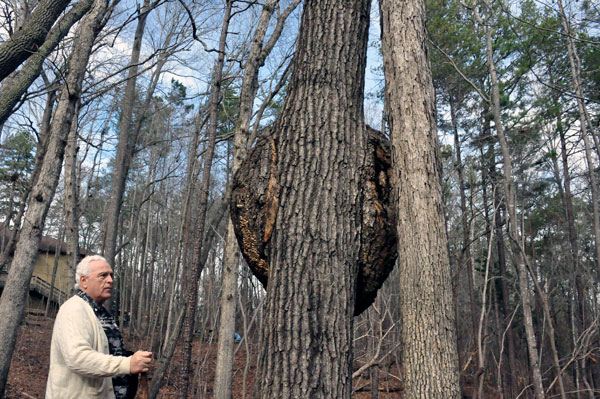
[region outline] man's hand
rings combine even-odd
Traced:
[[[145,351],[137,351],[131,356],[130,363],[130,374],[137,374],[141,372],[148,372],[150,364],[152,363],[152,353]]]

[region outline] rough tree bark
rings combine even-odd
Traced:
[[[48,34],[45,41],[29,59],[25,63],[21,69],[13,73],[9,78],[5,80],[0,88],[0,126],[5,122],[14,110],[14,108],[32,83],[41,73],[44,60],[67,34],[72,26],[83,17],[84,14],[88,12],[92,4],[92,0],[82,0],[75,4],[52,28]]]
[[[76,105],[79,99],[87,64],[93,43],[100,30],[103,17],[107,8],[107,0],[95,0],[91,10],[78,29],[77,34],[78,39],[69,59],[69,70],[49,132],[47,148],[36,184],[33,186],[24,220],[4,291],[0,303],[0,351],[3,355],[0,359],[0,397],[3,397],[11,359],[15,344],[18,328],[23,315],[36,256],[47,213],[55,192],[61,170],[67,137],[72,123]]]
[[[22,63],[33,54],[37,51],[39,46],[43,44],[52,26],[58,17],[64,10],[70,2],[70,0],[42,0],[28,17],[21,27],[8,39],[0,45],[0,82],[14,71]]]
[[[354,316],[359,315],[373,303],[379,290],[393,268],[396,258],[395,212],[392,208],[390,179],[391,159],[388,139],[380,132],[367,127],[366,160],[363,170],[363,186],[367,187],[362,202],[361,241],[361,256],[359,260],[355,299]],[[233,179],[231,206],[231,215],[242,252],[252,272],[266,288],[269,280],[269,261],[268,246],[272,230],[273,216],[271,204],[279,202],[277,194],[274,189],[274,175],[276,168],[276,159],[272,152],[274,141],[273,134],[265,133],[251,150]]]
[[[398,213],[398,265],[400,269],[399,310],[403,326],[401,332],[401,351],[403,355],[404,385],[404,396],[408,398],[460,398],[455,327],[446,232],[444,218],[437,136],[434,108],[434,92],[425,43],[425,10],[423,0],[400,1],[380,0],[385,83],[385,96],[392,147],[392,184],[396,197]]]
[[[288,92],[282,109],[272,128],[272,135],[266,139],[271,167],[264,211],[266,222],[263,235],[269,280],[262,334],[262,346],[259,364],[256,398],[351,398],[352,331],[356,283],[361,252],[362,201],[367,190],[362,184],[367,160],[367,135],[363,115],[364,76],[370,3],[362,0],[340,2],[331,0],[315,1],[305,2]],[[232,203],[232,215],[236,208]]]

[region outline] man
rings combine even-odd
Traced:
[[[75,287],[79,291],[62,305],[55,320],[51,344],[50,367],[46,390],[46,399],[77,399],[94,398],[117,399],[128,398],[129,375],[148,371],[152,360],[150,352],[139,351],[130,356],[126,356],[122,338],[112,315],[101,305],[112,296],[113,280],[112,268],[102,256],[87,256],[76,266]]]

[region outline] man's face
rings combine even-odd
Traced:
[[[97,303],[101,304],[111,297],[113,285],[113,273],[112,269],[108,263],[102,260],[94,260],[89,263],[89,276],[81,276],[80,281],[80,288]]]

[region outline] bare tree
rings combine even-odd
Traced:
[[[119,139],[114,166],[111,195],[106,214],[106,220],[102,251],[109,264],[114,265],[120,211],[122,204],[125,185],[139,130],[133,131],[133,111],[135,100],[135,91],[140,60],[142,40],[148,15],[156,3],[150,4],[150,0],[145,0],[142,8],[139,12],[138,21],[134,37],[130,62],[128,68],[128,77],[122,100],[122,114],[119,126]]]
[[[273,13],[279,5],[279,0],[270,0],[263,7],[259,21],[252,40],[252,45],[246,61],[240,96],[240,108],[234,138],[234,148],[232,174],[236,173],[247,154],[249,131],[254,101],[258,87],[258,73],[282,32],[285,21],[291,12],[296,8],[300,1],[296,0],[292,1],[278,17],[276,27],[269,40],[265,43],[266,32]],[[235,330],[235,316],[236,312],[239,251],[232,223],[229,219],[227,227],[223,269],[222,276],[222,286],[217,363],[215,374],[214,393],[216,399],[231,399],[233,356],[233,337]]]
[[[182,399],[186,399],[190,390],[190,369],[192,350],[192,345],[198,297],[198,284],[203,267],[201,254],[205,231],[206,216],[208,204],[210,181],[210,175],[215,147],[218,118],[218,106],[220,102],[223,69],[225,60],[225,49],[231,14],[234,0],[227,0],[220,34],[217,59],[212,77],[209,113],[208,141],[206,151],[203,157],[204,161],[198,201],[199,205],[197,220],[197,234],[192,262],[192,266],[187,275],[188,283],[185,302],[185,317],[183,327],[183,363],[181,371],[181,385],[178,397]]]
[[[488,25],[492,11],[491,2],[487,0],[482,4],[486,14],[483,19],[476,7],[474,16],[476,20],[483,28],[485,32],[487,64],[490,76],[492,93],[491,100],[491,109],[494,116],[494,123],[503,158],[503,182],[505,201],[508,213],[508,231],[512,249],[511,253],[519,276],[519,285],[525,324],[526,338],[534,390],[536,399],[542,399],[544,395],[537,346],[537,341],[534,330],[531,308],[531,295],[528,284],[528,274],[524,257],[524,253],[520,247],[521,243],[521,238],[518,228],[519,222],[517,218],[516,195],[516,188],[513,180],[512,159],[504,131],[504,125],[501,116],[499,83],[493,53],[492,27]]]
[[[19,324],[23,315],[36,256],[47,213],[54,195],[62,166],[66,140],[74,117],[76,105],[79,100],[82,84],[91,50],[95,39],[102,27],[102,23],[108,4],[107,0],[96,0],[90,12],[79,27],[77,34],[78,40],[69,59],[69,70],[59,102],[53,118],[48,137],[47,151],[43,159],[38,180],[32,190],[9,274],[0,304],[0,352],[4,354],[0,362],[0,396],[3,397]]]

